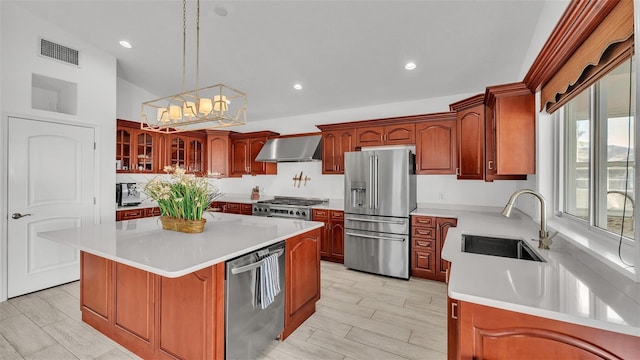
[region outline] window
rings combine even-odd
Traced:
[[[564,188],[563,211],[590,226],[594,226],[618,236],[622,233],[628,239],[634,239],[634,229],[633,224],[635,191],[634,187],[635,163],[634,151],[635,101],[635,71],[632,60],[628,60],[570,101],[564,107]]]

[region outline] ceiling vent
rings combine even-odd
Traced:
[[[56,43],[40,38],[40,55],[47,57],[77,66],[79,65],[79,51]]]

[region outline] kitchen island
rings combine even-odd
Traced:
[[[225,261],[285,240],[285,318],[282,339],[287,336],[315,311],[315,303],[320,297],[319,249],[322,223],[218,213],[209,213],[203,234],[187,234],[163,230],[158,218],[149,218],[39,233],[41,237],[78,248],[81,252],[80,302],[83,321],[142,357],[173,359],[177,358],[224,359]]]
[[[550,250],[537,249],[537,241],[539,226],[526,216],[519,213],[507,218],[500,215],[500,209],[487,209],[483,211],[470,211],[418,208],[412,215],[457,218],[458,225],[448,231],[441,256],[451,263],[448,273],[449,317],[448,328],[449,358],[623,358],[636,358],[640,350],[640,285],[580,251],[561,235],[555,236]],[[462,235],[468,234],[524,239],[545,262],[539,262],[462,252]]]

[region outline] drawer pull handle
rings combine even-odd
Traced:
[[[451,315],[452,319],[458,320],[457,311],[457,305],[459,305],[455,302],[452,302],[451,305]]]

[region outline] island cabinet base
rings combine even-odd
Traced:
[[[458,345],[450,344],[449,350],[458,350],[458,355],[448,358],[469,359],[636,359],[640,353],[640,337],[632,336],[530,315],[461,301],[454,301],[458,306],[451,306],[451,300],[449,317],[454,319],[454,330],[457,321]],[[456,341],[455,337],[450,337],[448,341]]]
[[[178,278],[167,278],[81,251],[81,282],[80,301],[83,321],[143,358],[148,359],[224,359],[224,288],[225,264],[221,263]]]

